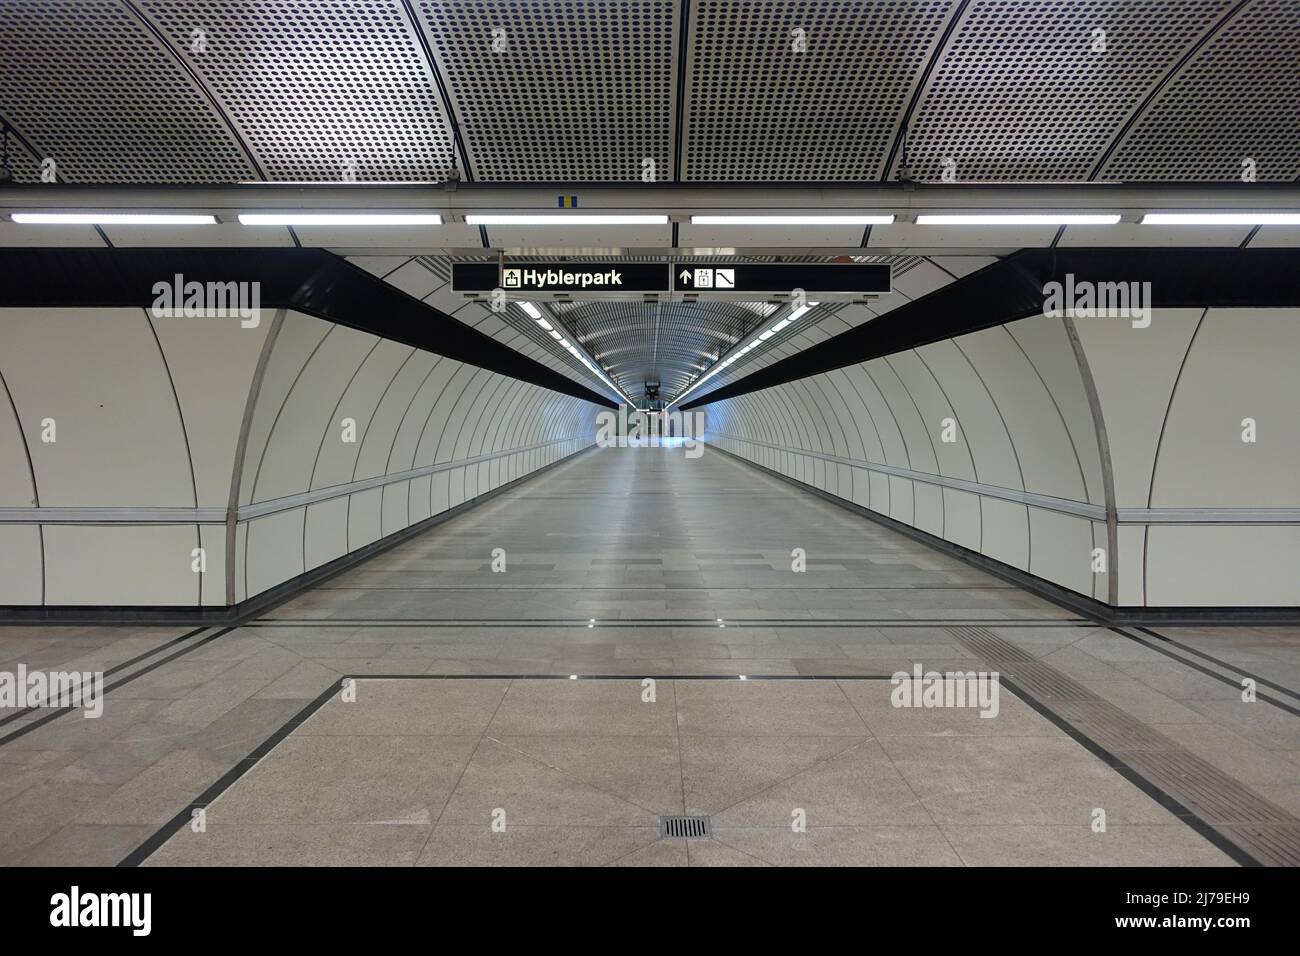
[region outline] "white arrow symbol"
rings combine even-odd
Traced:
[[[691,273],[689,269],[684,269],[682,273],[679,274],[679,278],[685,283],[691,283]]]

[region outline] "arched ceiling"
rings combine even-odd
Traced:
[[[1291,0],[541,0],[34,0],[0,3],[0,122],[9,127],[8,154],[15,182],[39,181],[41,160],[53,160],[60,181],[68,184],[223,183],[250,181],[442,181],[453,174],[474,183],[870,183],[896,180],[902,169],[921,182],[1239,181],[1247,162],[1260,183],[1300,180],[1295,103],[1300,102],[1300,3]],[[669,398],[773,312],[771,304],[579,302],[546,307],[632,398],[652,379]],[[772,357],[796,347],[830,316],[851,324],[871,318],[871,306],[822,306],[770,344]],[[952,278],[925,258],[896,256],[896,278],[910,272],[922,291]],[[529,349],[547,349],[577,377],[589,374],[519,316]],[[719,384],[768,356],[757,354],[717,377]],[[906,301],[906,281],[888,307]]]
[[[38,156],[55,158],[63,181],[75,183],[228,182],[247,180],[441,180],[457,165],[461,177],[474,182],[640,182],[649,167],[658,181],[867,182],[893,179],[905,157],[917,179],[938,180],[948,159],[959,181],[1236,180],[1244,158],[1252,158],[1261,182],[1300,178],[1294,107],[1300,92],[1293,52],[1300,46],[1300,4],[1289,0],[674,0],[52,0],[0,4],[0,115]]]

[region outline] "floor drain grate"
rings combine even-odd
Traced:
[[[663,816],[661,820],[661,837],[666,838],[686,839],[697,838],[706,838],[711,836],[711,826],[708,816]]]

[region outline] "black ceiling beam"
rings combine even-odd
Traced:
[[[617,407],[614,402],[406,293],[328,251],[318,249],[168,248],[58,248],[0,248],[0,307],[45,308],[88,307],[151,307],[155,300],[154,285],[159,282],[172,283],[178,273],[188,282],[258,282],[260,308],[294,310],[608,407]]]
[[[1156,308],[1249,307],[1300,307],[1300,250],[1282,249],[1116,247],[1110,248],[1024,249],[879,317],[683,404],[681,409],[689,409],[1024,318],[1043,313],[1047,282],[1065,283],[1067,274],[1077,283],[1150,283],[1151,305]],[[1078,321],[1114,322],[1126,319],[1096,318]]]

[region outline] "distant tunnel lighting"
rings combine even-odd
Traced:
[[[238,221],[244,225],[297,226],[399,226],[442,225],[442,217],[437,214],[415,213],[352,213],[330,212],[289,212],[238,214]]]
[[[1143,216],[1140,224],[1163,225],[1300,225],[1300,212],[1267,213],[1253,212],[1207,213],[1148,213]]]
[[[519,302],[519,306],[532,318],[536,320],[541,320],[541,312],[533,303],[526,301]]]
[[[794,310],[786,317],[759,335],[760,336],[746,346],[735,351],[729,356],[716,363],[695,380],[690,386],[673,400],[672,404],[678,404],[689,394],[719,371],[728,367],[738,359],[763,343],[819,304],[815,302],[807,302]]]
[[[16,223],[41,224],[139,225],[207,225],[217,223],[214,215],[136,213],[109,213],[93,212],[71,213],[22,213],[14,212],[11,218]]]
[[[1121,219],[1120,214],[1101,214],[1060,213],[1056,214],[954,214],[918,215],[916,220],[919,225],[1112,225],[1119,223]]]
[[[891,214],[821,215],[777,215],[691,215],[692,225],[838,225],[885,225],[894,223],[895,217]]]
[[[669,220],[667,214],[590,214],[576,215],[554,214],[468,214],[465,218],[466,224],[487,226],[504,225],[647,225],[666,224]]]

